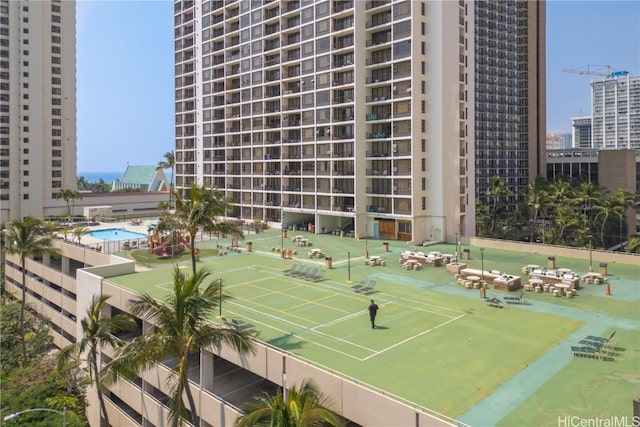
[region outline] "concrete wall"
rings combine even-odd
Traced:
[[[551,256],[555,256],[586,260],[590,259],[590,252],[594,262],[619,263],[633,265],[640,265],[640,255],[634,254],[621,253],[598,250],[593,250],[578,248],[526,243],[512,241],[482,238],[470,238],[470,245],[476,248],[492,248],[518,252],[539,254]]]

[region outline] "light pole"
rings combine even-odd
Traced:
[[[223,299],[222,286],[222,278],[218,278],[220,279],[217,279],[219,287],[219,314],[218,318],[224,320],[224,316],[222,314],[222,303]]]
[[[351,283],[351,278],[350,261],[350,252],[348,252],[348,282],[346,283]]]
[[[457,262],[459,254],[459,234],[457,233],[455,233],[455,258],[456,262]]]
[[[481,256],[481,286],[485,285],[484,284],[484,248],[480,248]]]
[[[586,237],[589,239],[589,272],[593,272],[592,261],[592,257],[593,241],[593,237],[591,234]]]
[[[367,240],[368,234],[368,224],[365,223],[365,256],[368,260],[369,257],[368,250],[368,238]]]
[[[62,415],[63,419],[62,422],[62,427],[66,427],[66,406],[62,411],[46,408],[37,408],[29,409],[13,413],[8,415],[3,418],[3,421],[8,421],[14,419],[23,414],[31,412],[36,412],[40,411],[45,412],[53,412]]]

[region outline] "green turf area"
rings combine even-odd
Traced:
[[[299,232],[289,233],[310,238],[314,246],[332,258],[333,268],[326,272],[325,280],[316,283],[282,275],[294,263],[324,268],[328,260],[306,257],[309,248],[299,247],[289,239],[282,239],[278,230],[270,230],[239,242],[243,248],[250,241],[255,252],[203,257],[198,267],[211,269],[213,278],[221,278],[226,292],[234,296],[221,307],[225,317],[240,319],[253,325],[261,340],[406,400],[473,425],[556,425],[558,416],[566,414],[590,417],[630,412],[632,398],[640,394],[640,329],[638,265],[609,264],[609,277],[614,295],[605,297],[605,286],[585,285],[575,298],[555,298],[549,294],[526,294],[529,305],[500,308],[489,307],[479,296],[479,291],[461,288],[444,268],[427,267],[418,271],[403,270],[398,262],[399,254],[406,249],[452,253],[455,246],[446,244],[419,249],[399,242],[390,242],[390,252],[383,252],[381,240],[360,240]],[[624,349],[615,362],[572,358],[569,348],[587,334],[610,334],[614,329],[617,333],[616,345]],[[111,282],[160,297],[170,288],[171,269],[158,266],[146,272],[111,278]],[[522,265],[547,263],[544,255],[484,249],[484,268],[521,276]],[[582,274],[588,272],[588,261],[556,257],[557,266],[570,268]],[[371,297],[379,304],[378,329],[371,330],[366,309]],[[375,291],[367,296],[353,291],[352,286],[363,280],[376,280]],[[365,266],[364,252],[384,257],[387,266]],[[466,261],[471,268],[481,268],[479,248],[470,248],[472,259]],[[275,249],[282,247],[298,251],[293,260],[283,260]],[[202,253],[227,241],[197,242]],[[180,265],[185,273],[191,272],[187,257]],[[500,297],[508,294],[490,289],[487,296]]]

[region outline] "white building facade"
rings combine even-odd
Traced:
[[[56,200],[56,193],[63,188],[76,188],[76,58],[75,1],[13,1],[1,0],[0,8],[0,223],[29,215],[44,216],[50,206],[59,210],[60,202]]]
[[[609,77],[591,83],[592,91],[592,142],[590,148],[603,149],[640,149],[640,75],[633,76],[626,72],[614,73]]]
[[[259,2],[239,1],[175,1],[176,89],[176,186],[185,188],[194,183],[224,190],[235,206],[231,216],[284,224],[313,223],[317,232],[345,229],[375,237],[412,241],[453,240],[455,234],[474,235],[474,149],[473,132],[474,76],[473,2],[377,1],[302,1]]]

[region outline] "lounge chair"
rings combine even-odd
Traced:
[[[316,282],[323,280],[326,273],[326,270],[324,269],[320,269],[318,273],[314,276],[308,279]]]
[[[508,304],[516,304],[525,305],[526,303],[525,299],[524,294],[521,294],[521,295],[517,297],[513,296],[505,296],[503,297],[504,301]]]
[[[288,275],[286,276],[292,275],[299,271],[302,267],[302,266],[296,263],[295,263],[288,269],[283,271],[283,274]]]
[[[289,276],[294,277],[304,277],[311,272],[311,271],[313,267],[311,266],[306,266],[301,265],[296,272],[293,273]]]
[[[353,291],[357,291],[362,288],[366,286],[368,280],[366,277],[362,279],[361,280],[358,284],[352,286]]]
[[[584,357],[598,359],[602,360],[603,356],[597,351],[593,347],[587,346],[580,346],[582,347],[575,346],[571,346],[572,356],[580,357]]]
[[[503,301],[498,298],[492,297],[494,298],[486,298],[486,301],[487,305],[493,307],[498,308],[502,308],[505,306],[504,305]]]
[[[312,267],[309,271],[301,275],[300,277],[306,280],[310,280],[319,273],[319,268],[317,267]]]
[[[364,293],[367,294],[373,292],[376,285],[376,280],[372,279],[373,280],[369,280],[368,284],[365,286],[361,288],[356,290],[356,292],[360,293]]]

